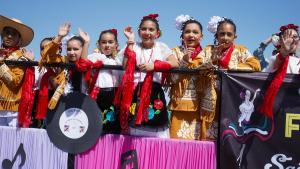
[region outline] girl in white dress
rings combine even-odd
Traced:
[[[114,95],[119,83],[121,76],[122,71],[108,69],[110,70],[100,70],[94,86],[91,90],[90,96],[95,99],[102,112],[103,116],[103,133],[120,133],[120,127],[118,118],[117,113],[113,104]],[[98,49],[92,54],[88,55],[88,59],[93,62],[102,61],[103,64],[108,65],[121,65],[121,61],[116,57],[118,52],[118,48],[117,31],[116,29],[110,29],[101,32],[99,38],[98,43],[97,41]]]
[[[156,71],[165,71],[174,67],[178,67],[178,63],[171,51],[166,44],[156,41],[161,35],[157,18],[158,14],[151,14],[142,18],[138,31],[141,41],[142,42],[135,42],[135,37],[131,27],[127,27],[124,32],[128,40],[126,49],[122,53],[124,52],[124,56],[123,65],[126,69],[118,92],[116,96],[116,103],[120,108],[120,122],[123,133],[129,133],[132,135],[137,135],[157,137],[168,138],[169,136],[169,115],[166,106],[166,102],[161,85],[162,81],[162,73]],[[137,65],[139,71],[134,72]]]

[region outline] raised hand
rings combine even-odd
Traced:
[[[70,30],[71,24],[66,22],[67,23],[65,23],[59,27],[58,36],[62,38],[63,37],[64,37],[68,34]]]
[[[82,29],[78,28],[78,33],[81,38],[84,38],[82,39],[86,42],[84,43],[89,43],[90,41],[90,37],[87,32],[82,31]]]
[[[34,60],[34,54],[32,50],[27,50],[24,48],[22,49],[23,55],[23,56],[30,60]]]
[[[134,31],[133,33],[132,27],[129,26],[124,29],[124,34],[128,40],[129,41],[130,41],[134,42],[135,38]]]
[[[196,48],[190,47],[185,46],[184,51],[183,50],[184,54],[183,59],[187,62],[189,62],[190,59],[195,49]]]
[[[293,34],[294,30],[290,29],[288,29],[281,37],[280,43],[281,45],[280,51],[283,56],[285,56],[291,53],[295,53],[297,49],[299,41],[299,35],[297,35]]]
[[[222,54],[226,45],[224,42],[223,44],[215,45],[212,50],[212,58],[211,58],[213,62],[214,62],[218,60],[222,57]]]

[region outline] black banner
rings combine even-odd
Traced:
[[[262,101],[264,93],[272,78],[273,74],[259,73],[223,73],[222,80],[221,109],[219,151],[219,168],[224,169],[233,169],[237,168],[248,169],[296,169],[300,168],[300,104],[300,75],[286,75],[284,82],[277,94],[273,108],[273,119],[258,111]]]

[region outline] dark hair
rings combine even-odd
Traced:
[[[214,36],[215,37],[214,42],[215,45],[217,41],[217,34],[221,25],[227,23],[232,25],[234,29],[234,33],[236,34],[236,26],[234,22],[232,22],[234,21],[228,18],[224,18],[224,20],[219,22],[217,27],[217,31]]]
[[[156,27],[156,29],[160,32],[159,37],[161,36],[161,32],[158,21],[156,19],[147,17],[144,17],[141,21],[139,25],[139,30],[138,28],[139,32],[142,25],[145,21],[151,21],[155,23]]]
[[[100,33],[98,41],[99,43],[103,34],[109,33],[115,36],[114,37],[114,38],[117,44],[118,42],[117,34],[115,33],[110,29],[106,30],[105,30]]]
[[[48,41],[52,41],[54,39],[51,37],[47,37],[43,39],[42,39],[40,43],[40,50],[42,51],[44,49],[42,45],[44,43],[42,42]]]
[[[197,24],[199,27],[202,34],[203,28],[201,24],[201,23],[196,20],[192,19],[189,20],[187,20],[187,21],[183,23],[181,30],[181,33],[180,38],[183,39],[183,37],[184,31],[187,25],[193,23]],[[183,40],[182,43],[183,45]]]
[[[84,44],[85,43],[83,38],[79,36],[74,36],[68,40],[67,43],[67,45],[70,41],[75,40],[79,41],[81,44],[82,47]]]

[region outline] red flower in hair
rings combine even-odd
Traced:
[[[280,27],[280,31],[283,32],[288,29],[293,29],[297,31],[298,33],[298,26],[293,24],[287,24],[289,25],[285,25]]]
[[[160,15],[157,14],[150,14],[148,15],[143,17],[143,19],[152,19],[158,21],[156,18]]]
[[[111,33],[112,31],[117,37],[117,29],[113,29],[115,28],[111,29]]]

